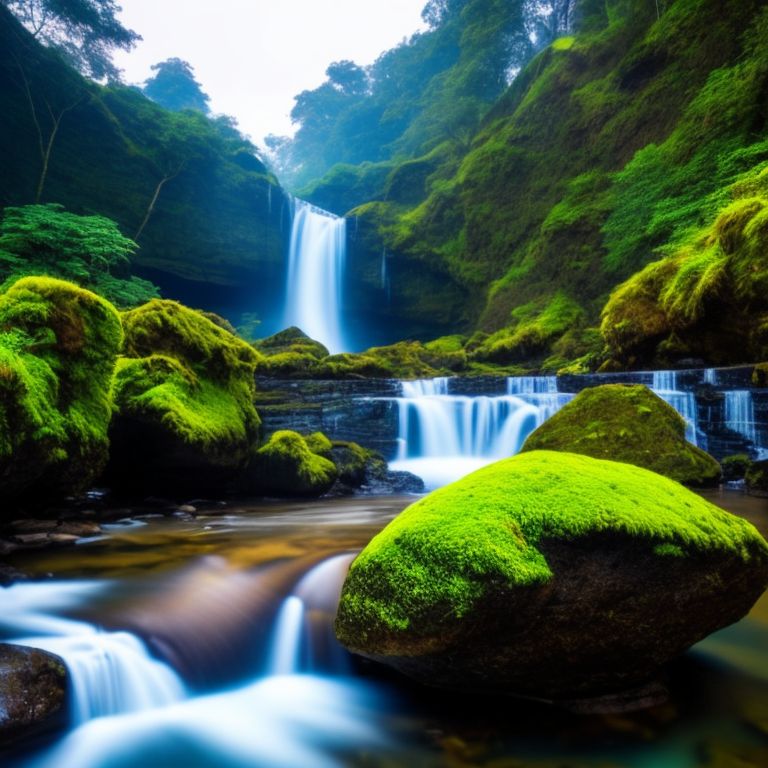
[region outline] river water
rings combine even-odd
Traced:
[[[764,596],[745,620],[706,639],[669,668],[670,703],[635,714],[578,716],[526,700],[429,691],[369,664],[354,661],[335,642],[330,628],[341,583],[351,556],[413,499],[404,496],[200,507],[196,518],[130,517],[108,526],[103,536],[66,549],[19,553],[12,564],[44,581],[15,585],[1,595],[0,638],[48,648],[66,657],[76,683],[72,730],[55,743],[1,762],[25,768],[146,768],[177,766],[322,768],[333,766],[485,766],[489,768],[623,767],[632,768],[744,767],[768,765],[768,599]],[[709,498],[768,531],[768,503],[736,492],[710,492]]]

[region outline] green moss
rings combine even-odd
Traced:
[[[290,327],[269,337],[255,341],[254,347],[268,356],[272,356],[291,353],[314,358],[318,360],[327,357],[329,353],[328,349],[318,341],[313,340],[297,327]]]
[[[528,437],[521,451],[557,450],[583,454],[596,458],[611,459],[643,467],[688,485],[705,486],[716,484],[722,471],[716,460],[700,449],[685,441],[685,423],[675,410],[643,385],[605,385],[584,390],[575,398]]]
[[[122,341],[122,332],[117,312],[111,304],[92,293],[66,282],[50,278],[24,278],[0,295],[0,488],[5,499],[10,500],[23,493],[29,498],[81,491],[96,478],[106,462],[108,446],[107,430],[111,414],[110,387],[116,356]]]
[[[754,368],[751,377],[752,384],[756,387],[763,388],[768,387],[768,363],[759,363]]]
[[[765,460],[752,463],[746,472],[745,477],[745,481],[748,493],[758,496],[768,497],[768,461]]]
[[[331,454],[333,445],[329,439],[321,432],[316,432],[304,437],[305,442],[310,451],[326,459],[331,460]]]
[[[387,475],[387,464],[380,453],[365,448],[353,442],[334,440],[332,446],[331,457],[339,472],[339,480],[346,485],[356,489],[362,486],[370,477],[382,479]]]
[[[723,472],[723,479],[727,481],[734,481],[744,479],[752,464],[749,455],[741,453],[729,456],[722,459],[721,464]]]
[[[411,505],[368,544],[351,566],[341,597],[336,629],[341,642],[354,642],[363,632],[368,650],[386,654],[388,638],[408,630],[408,638],[434,637],[440,627],[471,619],[472,611],[491,584],[496,591],[545,584],[553,577],[542,547],[550,539],[574,540],[598,535],[627,536],[656,556],[698,557],[713,551],[730,552],[744,562],[768,557],[768,546],[750,524],[725,512],[675,482],[638,467],[571,454],[540,451],[518,455],[479,470]]]
[[[122,315],[125,334],[124,357],[120,360],[114,382],[115,420],[112,431],[116,444],[111,469],[121,477],[134,470],[159,476],[155,480],[162,483],[162,473],[167,470],[169,484],[181,481],[186,470],[190,487],[195,486],[194,467],[208,480],[206,473],[221,470],[233,471],[246,465],[258,437],[260,421],[253,404],[255,391],[254,370],[261,355],[247,344],[200,313],[171,301],[156,300]]]
[[[298,496],[319,496],[328,491],[335,481],[338,475],[335,465],[327,459],[313,453],[304,438],[295,432],[285,430],[274,433],[266,444],[254,454],[250,469],[252,481],[263,491]],[[311,444],[316,444],[317,440],[313,439]]]

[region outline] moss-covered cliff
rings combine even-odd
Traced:
[[[581,2],[581,21],[572,36],[560,38],[529,63],[489,113],[468,147],[451,137],[422,157],[412,158],[386,169],[373,165],[334,170],[312,188],[311,197],[330,205],[341,176],[353,178],[358,191],[378,186],[367,202],[354,208],[353,268],[368,289],[367,303],[378,293],[379,316],[389,313],[418,333],[428,326],[439,333],[480,329],[495,334],[492,344],[503,349],[506,364],[525,358],[552,366],[595,349],[595,337],[584,329],[595,326],[611,290],[710,220],[729,197],[729,187],[745,173],[756,173],[768,160],[766,93],[768,86],[768,10],[761,1],[675,0],[659,5],[635,0],[609,0],[592,14],[589,3]],[[537,328],[534,345],[518,341],[531,338],[530,327]],[[388,279],[381,279],[384,252]],[[707,348],[695,352],[708,359]],[[499,351],[488,349],[489,360]]]

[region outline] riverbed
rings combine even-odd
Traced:
[[[575,715],[544,704],[504,697],[472,696],[423,689],[391,673],[351,659],[332,639],[331,624],[341,581],[352,555],[414,498],[380,497],[294,502],[266,502],[199,505],[195,514],[170,517],[154,514],[126,517],[106,526],[103,535],[66,549],[17,553],[11,564],[37,579],[8,589],[0,633],[4,640],[30,639],[36,632],[81,654],[87,667],[92,655],[116,653],[105,679],[94,677],[93,687],[110,686],[110,674],[127,691],[156,675],[158,688],[147,697],[140,690],[124,701],[88,702],[79,725],[57,743],[11,759],[16,766],[47,768],[198,766],[486,766],[490,768],[577,766],[672,768],[768,765],[768,602],[764,595],[746,619],[706,639],[669,667],[666,681],[670,702],[642,712],[618,715]],[[768,535],[768,502],[733,491],[711,491],[707,498],[750,520]]]

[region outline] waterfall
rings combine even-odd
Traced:
[[[313,671],[340,673],[348,670],[348,655],[335,639],[332,626],[342,585],[353,556],[344,554],[327,559],[308,571],[284,600],[278,614],[270,645],[266,667],[267,675],[284,675],[305,673]]]
[[[56,615],[57,611],[82,605],[105,585],[72,582],[61,584],[17,584],[4,591],[4,610],[0,622],[0,630],[10,643],[38,648],[60,656],[67,666],[71,685],[71,708],[73,723],[80,724],[97,717],[149,710],[167,706],[185,698],[185,688],[181,680],[168,665],[151,657],[140,639],[126,632],[102,632],[92,625]]]
[[[698,423],[697,405],[694,392],[679,391],[676,371],[654,371],[652,377],[651,389],[662,399],[674,408],[683,418],[686,424],[686,439],[694,445],[700,445]],[[700,446],[706,450],[706,444]]]
[[[732,390],[724,392],[725,402],[725,419],[727,428],[741,435],[755,446],[757,442],[754,406],[751,390]]]
[[[446,484],[484,465],[518,453],[527,435],[573,396],[557,393],[555,385],[541,377],[531,377],[530,382],[508,384],[508,394],[496,396],[449,395],[449,378],[401,382],[402,396],[395,399],[398,411],[398,453],[391,465],[393,469],[410,471],[422,478],[428,490]],[[519,394],[510,394],[515,388]]]
[[[315,207],[305,201],[294,199],[293,204],[292,223],[288,267],[285,321],[286,326],[297,326],[308,335],[324,344],[332,354],[344,351],[344,339],[341,322],[342,288],[346,255],[346,220]]]

